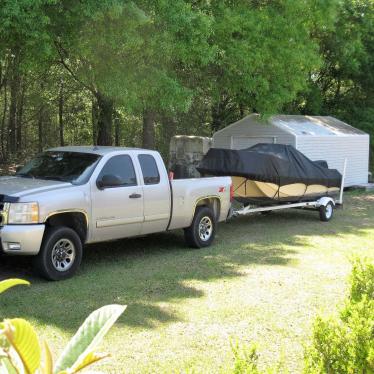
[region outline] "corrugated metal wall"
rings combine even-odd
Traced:
[[[344,163],[344,159],[347,158],[347,169],[346,173],[345,186],[350,186],[369,182],[368,181],[369,143],[369,135],[350,135],[346,136],[327,136],[323,137],[311,136],[298,136],[297,141],[297,149],[304,153],[308,157],[313,160],[318,160],[322,159],[327,161],[330,168],[338,169],[342,174]]]
[[[295,145],[295,136],[287,132],[280,128],[270,124],[264,123],[259,123],[255,120],[257,116],[249,116],[231,125],[220,131],[216,132],[213,136],[213,147],[218,148],[225,148],[242,149],[264,141],[264,139],[268,139],[275,143]],[[246,141],[247,139],[248,146],[246,146]],[[255,141],[257,137],[259,141]]]

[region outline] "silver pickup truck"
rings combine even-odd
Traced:
[[[230,198],[231,178],[223,177],[192,179],[170,180],[162,158],[158,152],[149,150],[113,147],[61,147],[48,150],[30,161],[14,175],[0,178],[0,228],[1,250],[5,254],[34,256],[33,260],[36,270],[44,277],[51,280],[61,280],[71,277],[79,267],[82,257],[83,244],[144,235],[163,231],[183,228],[187,244],[198,248],[210,245],[214,239],[217,222],[225,220],[231,207]]]

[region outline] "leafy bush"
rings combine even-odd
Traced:
[[[323,317],[319,316],[316,320],[313,327],[312,344],[306,349],[305,356],[305,367],[304,372],[308,374],[323,373],[329,373],[334,374],[340,373],[374,373],[374,264],[367,261],[354,260],[353,268],[350,280],[350,294],[344,306],[338,316]]]
[[[232,349],[234,357],[234,367],[232,371],[233,374],[259,374],[261,373],[258,368],[258,356],[256,346],[253,344],[249,346],[245,345],[241,346],[240,347],[237,341],[236,344],[232,345]]]
[[[365,297],[372,300],[374,299],[374,264],[367,261],[361,261],[357,259],[353,261],[353,266],[352,273],[350,279],[351,288],[350,291],[350,297],[353,302],[359,302]]]
[[[269,367],[263,370],[259,369],[258,365],[258,361],[257,346],[254,344],[248,345],[244,344],[240,344],[237,342],[231,345],[234,357],[234,365],[231,374],[271,374],[288,373],[288,371],[283,368],[283,362],[282,358],[274,367]]]
[[[42,362],[42,350],[36,332],[28,321],[19,318],[11,319],[6,319],[0,323],[0,373],[6,373],[11,374],[18,373],[35,374],[33,373],[52,374],[70,374],[75,373],[100,360],[108,356],[105,354],[97,354],[94,350],[108,331],[124,311],[127,306],[115,305],[107,305],[93,312],[85,321],[66,347],[57,362],[54,364],[48,344],[44,341],[44,359]],[[0,282],[0,294],[11,287],[18,285],[30,285],[25,281],[17,279],[11,279]]]

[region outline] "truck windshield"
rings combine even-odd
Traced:
[[[96,165],[101,156],[95,154],[75,152],[55,151],[47,151],[37,156],[29,162],[16,173],[16,176],[28,178],[54,180],[73,183],[74,184],[82,184],[87,182],[96,166]]]

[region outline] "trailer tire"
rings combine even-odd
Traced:
[[[56,281],[68,279],[75,274],[81,263],[83,250],[81,240],[78,234],[73,229],[62,226],[48,228],[45,234],[39,254],[35,257],[33,265],[37,273],[48,280]]]
[[[325,205],[321,205],[319,209],[319,213],[320,219],[321,221],[326,222],[330,221],[333,216],[334,212],[334,204],[330,201]]]
[[[185,241],[187,245],[194,248],[198,248],[207,247],[211,245],[214,239],[216,230],[216,223],[215,216],[213,210],[209,208],[204,206],[205,207],[197,207],[193,220],[190,227],[184,229],[184,233]]]

